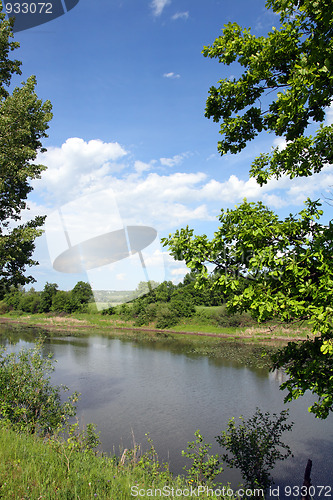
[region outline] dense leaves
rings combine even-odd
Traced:
[[[322,212],[319,203],[308,200],[305,208],[297,216],[291,215],[283,220],[261,203],[243,203],[233,210],[223,210],[220,219],[221,225],[211,240],[205,235],[197,236],[187,227],[164,239],[164,245],[168,245],[174,258],[185,261],[188,266],[197,272],[197,285],[202,288],[217,288],[228,298],[228,308],[232,311],[248,311],[259,321],[271,319],[287,322],[306,322],[311,325],[316,338],[299,343],[290,343],[273,357],[273,368],[284,368],[290,377],[281,387],[289,389],[285,400],[292,400],[310,390],[318,396],[318,401],[309,408],[317,417],[326,418],[333,409],[333,307],[332,241],[333,231],[332,221],[327,226],[319,223]],[[235,23],[229,23],[212,45],[204,48],[203,54],[226,65],[238,62],[242,70],[239,78],[223,79],[210,89],[206,107],[206,116],[221,124],[222,139],[217,146],[221,154],[240,152],[248,143],[264,130],[284,139],[286,145],[263,153],[253,161],[250,172],[260,185],[266,183],[269,178],[307,176],[320,172],[323,167],[333,162],[333,126],[325,123],[325,113],[333,98],[333,78],[332,65],[333,3],[329,0],[268,0],[265,6],[280,15],[280,25],[265,36],[255,37],[249,29],[243,29]],[[214,284],[209,281],[208,263],[213,267]]]
[[[262,204],[244,202],[233,210],[223,210],[219,218],[221,224],[211,240],[206,236],[194,236],[193,231],[187,227],[163,240],[164,245],[168,245],[174,258],[185,261],[188,267],[197,271],[199,287],[213,286],[228,297],[227,305],[230,312],[247,311],[260,322],[271,319],[283,322],[308,322],[317,336],[316,341],[308,340],[302,343],[291,343],[274,358],[274,367],[284,367],[291,378],[281,387],[289,389],[286,399],[296,398],[309,389],[318,395],[319,399],[310,409],[319,417],[326,417],[333,408],[333,357],[321,350],[332,337],[333,315],[333,290],[332,247],[333,225],[322,225],[318,221],[322,213],[319,203],[308,200],[304,209],[296,216],[291,215],[283,220]],[[214,266],[214,282],[209,278],[208,263]]]
[[[37,264],[32,258],[35,238],[41,234],[41,230],[45,217],[38,216],[26,223],[18,224],[23,210],[27,208],[27,198],[32,188],[30,181],[39,178],[45,167],[34,162],[38,153],[44,151],[41,140],[47,136],[48,123],[52,117],[51,110],[51,105],[49,101],[43,102],[39,100],[35,92],[36,80],[33,76],[10,94],[7,89],[10,85],[12,76],[21,74],[19,61],[9,59],[9,53],[17,48],[19,43],[11,41],[13,20],[6,21],[2,9],[2,5],[0,1],[0,295],[11,285],[25,284],[34,281],[33,277],[24,275],[25,267]]]
[[[248,29],[242,29],[237,23],[230,23],[224,26],[221,36],[217,38],[213,44],[204,48],[203,53],[206,57],[215,58],[226,66],[238,61],[243,71],[239,78],[219,80],[218,85],[210,88],[205,115],[217,122],[221,122],[220,132],[223,138],[218,144],[218,149],[222,155],[228,153],[238,153],[262,131],[272,132],[278,136],[283,136],[288,143],[283,151],[277,147],[270,153],[262,153],[252,164],[251,173],[261,185],[272,176],[278,177],[284,173],[291,177],[300,176],[308,176],[315,172],[319,172],[325,165],[333,161],[333,125],[324,125],[325,108],[331,105],[333,90],[332,55],[333,45],[332,37],[333,29],[333,5],[331,0],[268,0],[266,6],[280,15],[281,25],[264,36],[257,37]],[[308,133],[309,124],[321,123],[313,136]]]
[[[240,424],[236,426],[234,418],[230,419],[226,431],[216,438],[219,445],[224,447],[227,452],[222,455],[222,460],[230,466],[239,468],[245,481],[245,487],[267,489],[273,481],[270,475],[270,472],[277,461],[284,460],[292,454],[289,446],[281,441],[281,436],[283,432],[292,430],[293,423],[286,423],[288,416],[288,410],[283,410],[280,415],[274,414],[271,416],[268,412],[264,413],[257,407],[255,414],[247,420],[240,416]]]
[[[33,433],[53,433],[67,422],[68,418],[75,415],[75,403],[78,397],[76,392],[65,402],[61,403],[61,389],[68,389],[63,386],[52,386],[50,382],[50,374],[54,368],[51,360],[52,356],[42,357],[42,344],[40,343],[33,348],[7,354],[4,348],[0,349],[0,391],[1,395],[0,408],[0,419],[13,425],[19,430],[27,430]]]

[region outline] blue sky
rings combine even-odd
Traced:
[[[65,251],[67,243],[63,236],[64,223],[73,244],[128,225],[145,225],[155,228],[160,238],[188,224],[199,233],[212,234],[217,225],[216,217],[221,208],[232,207],[246,197],[250,201],[262,200],[282,216],[300,210],[307,196],[316,199],[328,195],[333,182],[333,168],[328,167],[320,174],[308,179],[272,181],[261,190],[248,175],[250,163],[256,155],[282,142],[271,135],[265,134],[252,143],[239,155],[220,157],[217,152],[219,125],[204,117],[205,103],[209,88],[222,78],[237,74],[238,66],[224,67],[215,60],[205,59],[201,53],[203,46],[213,43],[224,24],[231,21],[252,29],[255,35],[266,34],[278,21],[278,17],[266,10],[264,0],[153,0],[80,0],[77,6],[65,15],[45,24],[14,34],[21,46],[14,56],[22,61],[23,74],[18,81],[36,74],[38,97],[51,100],[54,115],[45,145],[49,150],[38,159],[49,167],[40,180],[34,182],[34,190],[29,198],[30,214],[50,214],[46,232],[37,242],[35,255],[41,264],[31,270],[37,281],[34,288],[42,289],[46,281],[57,282],[62,289],[71,289],[79,279],[90,280],[96,288],[123,289],[128,281],[125,274],[136,275],[126,258],[107,276],[105,265],[94,271],[95,275],[59,273],[51,265],[59,254]],[[172,279],[176,282],[183,278],[186,268],[181,262],[173,262],[156,240],[144,256],[151,280]],[[325,204],[325,218],[331,218],[332,208]],[[327,122],[332,123],[333,115],[331,108],[327,114]],[[61,223],[55,222],[60,212],[64,216]]]

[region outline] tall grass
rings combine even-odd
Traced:
[[[60,447],[54,445],[54,441],[42,439],[36,435],[18,434],[9,427],[0,426],[0,498],[7,499],[24,499],[28,500],[47,499],[76,499],[80,500],[93,499],[118,500],[135,498],[134,492],[148,492],[136,496],[140,498],[148,498],[152,496],[149,490],[155,489],[163,491],[166,486],[171,493],[172,488],[179,493],[176,498],[188,498],[189,483],[183,476],[172,476],[168,469],[167,465],[160,466],[153,448],[141,456],[137,447],[133,450],[125,451],[121,458],[98,455],[93,452],[74,452],[70,454],[65,441]],[[218,498],[231,498],[218,496]],[[202,499],[207,494],[202,494]],[[211,498],[217,498],[214,494]]]

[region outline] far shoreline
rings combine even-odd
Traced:
[[[122,324],[118,321],[106,320],[102,320],[97,324],[91,320],[92,315],[87,315],[86,319],[81,317],[85,315],[67,314],[69,315],[35,315],[29,315],[13,316],[2,315],[0,318],[0,324],[8,324],[39,328],[52,332],[74,334],[87,334],[100,332],[114,334],[123,331],[124,333],[135,332],[141,332],[155,334],[159,334],[154,336],[160,338],[166,337],[170,335],[196,337],[204,337],[227,340],[244,343],[262,344],[266,344],[270,345],[275,342],[281,345],[286,344],[291,341],[302,341],[307,338],[296,333],[293,335],[291,331],[287,329],[287,334],[283,335],[273,335],[275,327],[268,327],[259,326],[251,329],[240,327],[234,328],[232,332],[222,332],[197,331],[181,329],[158,329],[153,326],[149,326],[139,327],[134,325]]]

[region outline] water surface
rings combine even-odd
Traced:
[[[55,384],[63,383],[82,394],[78,407],[78,415],[84,423],[95,422],[100,432],[103,450],[119,452],[119,448],[130,448],[134,442],[145,443],[145,434],[150,433],[161,461],[167,460],[173,473],[182,473],[185,460],[181,453],[189,441],[194,440],[194,432],[199,428],[206,441],[214,443],[213,452],[221,451],[215,441],[215,436],[225,429],[229,418],[242,415],[246,418],[252,416],[256,408],[277,413],[286,408],[279,386],[283,377],[282,373],[270,373],[265,369],[250,368],[230,359],[226,343],[225,359],[215,359],[187,354],[180,343],[178,350],[173,342],[172,352],[166,344],[132,342],[97,335],[80,337],[63,337],[47,339],[43,348],[45,354],[51,352],[57,361],[52,379]],[[273,476],[277,485],[301,485],[307,460],[311,458],[313,462],[312,481],[314,485],[333,485],[333,417],[321,422],[308,412],[307,408],[314,399],[309,395],[289,404],[290,419],[295,422],[292,432],[285,434],[284,440],[291,446],[294,456],[276,466]],[[1,342],[7,344],[10,337],[16,344],[15,349],[33,346],[30,331],[10,330],[1,326]],[[227,470],[222,476],[223,482],[230,481],[235,489],[241,478],[237,471]]]

